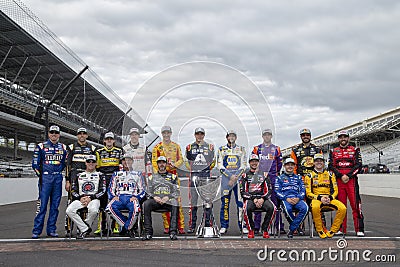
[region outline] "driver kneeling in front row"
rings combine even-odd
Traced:
[[[164,156],[160,156],[157,160],[158,171],[159,172],[148,177],[148,188],[147,192],[150,197],[143,203],[144,215],[144,222],[145,234],[142,240],[149,240],[153,237],[153,232],[151,212],[165,209],[171,212],[171,219],[169,232],[171,240],[177,240],[177,229],[178,205],[179,193],[178,180],[176,175],[167,172],[166,168],[167,164],[167,160]]]
[[[321,238],[332,237],[339,229],[344,219],[347,210],[344,204],[335,198],[338,196],[338,189],[336,179],[334,173],[329,171],[324,168],[324,159],[323,154],[314,154],[314,170],[305,177],[306,194],[307,198],[311,199],[311,209],[316,230]],[[328,210],[337,210],[332,226],[330,231],[324,232],[323,229],[323,223],[321,218],[321,214],[323,209]]]

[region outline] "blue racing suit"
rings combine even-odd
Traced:
[[[107,207],[107,209],[111,214],[114,219],[127,230],[130,230],[133,226],[135,218],[137,214],[140,210],[140,202],[145,198],[145,193],[142,182],[144,179],[142,172],[130,171],[118,171],[113,174],[111,178],[108,193],[108,197],[110,201]],[[129,211],[128,217],[124,216],[121,212],[122,209],[128,209]],[[132,197],[135,197],[134,201],[130,201]],[[119,200],[113,199],[118,196]]]
[[[246,158],[246,152],[244,147],[236,145],[232,146],[228,144],[219,148],[217,158],[217,166],[220,171],[222,175],[221,180],[221,203],[220,218],[221,228],[229,228],[229,209],[231,194],[233,190],[237,207],[239,229],[242,230],[241,224],[241,220],[243,205],[243,201],[239,191],[238,182],[239,179],[244,172],[247,163]],[[232,177],[234,175],[237,177]]]
[[[33,234],[40,235],[42,232],[49,199],[50,199],[50,207],[47,225],[47,235],[56,233],[56,224],[59,211],[58,210],[62,194],[62,185],[63,177],[62,172],[66,165],[67,147],[63,144],[58,142],[54,144],[49,140],[37,145],[34,151],[32,163],[32,167],[39,179],[38,184],[39,193],[37,205],[37,210],[34,222],[34,227],[32,231]]]
[[[277,178],[275,185],[275,191],[278,197],[282,202],[283,207],[288,221],[290,223],[289,230],[293,232],[293,231],[297,230],[305,218],[308,212],[308,206],[304,200],[305,195],[306,193],[304,184],[301,176],[293,173],[289,174],[288,173],[284,173]],[[295,204],[290,204],[287,200],[287,198],[297,198],[300,200]],[[297,217],[294,215],[293,211],[298,211]]]

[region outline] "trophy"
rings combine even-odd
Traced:
[[[221,180],[219,176],[205,177],[193,176],[194,183],[197,193],[200,197],[203,203],[203,213],[202,217],[201,222],[196,231],[196,236],[200,238],[219,238],[220,236],[219,229],[216,223],[214,218],[212,209],[213,203],[217,196],[220,191],[220,180]]]

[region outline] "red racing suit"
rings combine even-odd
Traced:
[[[345,147],[339,146],[330,151],[329,160],[329,170],[333,171],[337,179],[338,189],[338,200],[342,202],[347,207],[347,197],[349,200],[352,210],[355,232],[364,232],[364,217],[361,208],[361,200],[359,192],[358,178],[357,175],[362,167],[362,160],[359,148],[357,148],[349,145]],[[346,234],[347,224],[347,217],[345,217],[342,226],[342,231]],[[342,180],[342,175],[347,175],[350,179],[346,184]]]

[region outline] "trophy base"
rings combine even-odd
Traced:
[[[205,227],[199,226],[198,231],[197,229],[197,234],[196,234],[198,238],[218,238],[220,237],[220,233],[219,232],[218,227]]]

